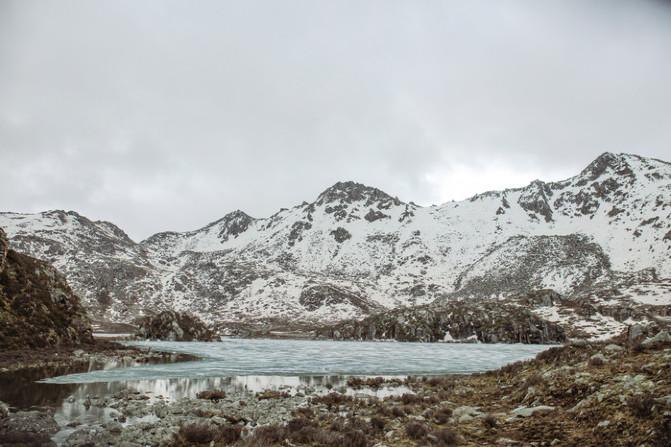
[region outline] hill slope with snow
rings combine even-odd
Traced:
[[[34,214],[0,213],[0,227],[5,229],[15,249],[50,262],[63,272],[95,318],[126,322],[141,314],[162,309],[188,310],[210,321],[237,321],[270,317],[297,320],[332,321],[362,316],[391,308],[455,299],[513,296],[534,289],[551,288],[566,296],[586,294],[593,285],[641,277],[654,281],[671,277],[671,163],[633,155],[604,153],[576,176],[560,182],[535,181],[526,187],[479,194],[467,200],[429,207],[406,203],[375,188],[351,182],[336,183],[313,200],[258,220],[238,210],[200,229],[183,233],[159,233],[137,244],[112,223],[90,220],[74,212],[52,211]]]

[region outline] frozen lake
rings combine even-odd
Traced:
[[[516,361],[529,359],[550,346],[544,345],[502,344],[464,344],[324,341],[301,340],[228,339],[220,342],[173,342],[153,341],[128,343],[159,351],[189,353],[204,358],[199,361],[137,366],[130,368],[116,368],[50,378],[42,382],[63,384],[186,378],[192,379],[203,378],[253,376],[284,376],[288,377],[365,375],[370,376],[454,374],[480,372],[494,369]]]

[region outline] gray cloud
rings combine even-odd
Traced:
[[[312,198],[335,181],[351,179],[374,185],[402,198],[428,204],[466,196],[487,189],[521,185],[535,178],[556,179],[574,173],[603,151],[632,152],[671,160],[671,8],[668,2],[579,0],[367,2],[263,1],[65,1],[0,1],[0,210],[31,211],[55,208],[75,209],[93,218],[114,221],[137,239],[165,229],[185,230],[198,227],[238,207],[257,217]]]

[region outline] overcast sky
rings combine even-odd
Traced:
[[[0,0],[0,210],[25,212],[71,208],[91,218],[113,221],[138,241],[157,231],[196,229],[238,208],[258,218],[317,196],[319,192],[339,180],[355,180],[377,187],[402,199],[428,205],[466,197],[487,190],[524,185],[536,178],[554,180],[573,175],[603,151],[636,153],[671,160],[671,3],[662,1],[575,0],[547,1],[348,1],[338,0],[274,1],[62,1]]]

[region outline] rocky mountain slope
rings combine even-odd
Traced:
[[[251,320],[271,317],[326,322],[360,317],[399,307],[455,300],[514,297],[537,289],[551,289],[568,298],[611,300],[631,306],[671,306],[668,280],[671,276],[671,163],[632,155],[604,153],[574,177],[558,182],[533,181],[527,187],[482,193],[467,200],[426,207],[402,201],[378,189],[351,182],[336,183],[314,199],[259,220],[238,210],[200,229],[186,233],[164,232],[137,243],[111,223],[90,220],[74,212],[52,211],[35,214],[0,213],[0,221],[17,250],[53,263],[68,279],[94,317],[114,321],[129,321],[145,312],[166,309],[191,312],[210,322]],[[561,319],[551,307],[547,315]]]
[[[0,350],[24,347],[43,347],[63,345],[76,345],[93,342],[90,322],[78,298],[71,290],[63,276],[45,262],[18,253],[10,249],[4,232],[0,228]]]

